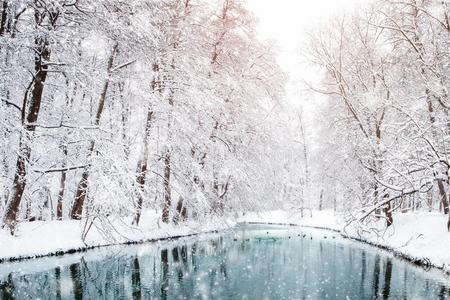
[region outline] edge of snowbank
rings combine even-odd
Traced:
[[[22,261],[39,258],[61,256],[69,254],[82,253],[87,251],[96,249],[100,248],[104,248],[114,246],[118,246],[135,245],[147,243],[154,243],[162,241],[172,241],[184,238],[197,236],[205,234],[213,233],[217,233],[221,230],[217,229],[218,230],[205,231],[188,234],[183,235],[183,234],[150,239],[136,240],[120,243],[100,244],[92,246],[88,245],[84,247],[75,248],[71,248],[64,250],[58,250],[41,254],[28,255],[20,256],[15,256],[0,258],[0,264],[10,262],[15,262]]]
[[[429,259],[425,258],[420,258],[409,255],[396,250],[392,247],[387,246],[382,244],[372,242],[366,239],[359,238],[344,234],[341,230],[325,227],[321,227],[304,225],[300,225],[292,223],[285,223],[251,222],[242,222],[237,224],[260,225],[268,225],[287,226],[304,228],[308,228],[333,232],[338,233],[344,238],[353,241],[364,244],[386,251],[390,253],[397,258],[402,259],[427,270],[431,268],[437,269],[445,272],[445,274],[450,275],[450,269],[447,269],[443,266],[439,266],[431,263]]]
[[[217,219],[204,220],[202,223],[191,221],[179,225],[159,224],[159,215],[153,212],[146,212],[139,227],[129,225],[131,220],[97,220],[90,226],[86,226],[86,220],[48,221],[39,221],[20,224],[16,236],[11,236],[7,229],[0,230],[0,263],[19,261],[30,259],[55,256],[85,252],[96,248],[123,245],[130,245],[175,240],[182,238],[196,236],[201,234],[214,233],[231,228],[236,223],[229,220]],[[89,234],[85,235],[87,227]]]
[[[372,235],[360,236],[354,228],[344,228],[343,220],[332,211],[314,211],[311,217],[309,211],[305,211],[305,217],[301,219],[298,211],[285,211],[281,210],[261,213],[248,213],[238,218],[230,220],[218,219],[201,222],[190,222],[177,226],[158,223],[158,215],[152,212],[147,213],[144,220],[139,228],[128,225],[119,219],[115,221],[110,234],[105,234],[99,224],[93,227],[86,239],[82,240],[83,228],[83,221],[59,221],[22,223],[17,236],[12,236],[4,230],[0,230],[0,263],[19,261],[36,258],[56,256],[85,252],[93,249],[118,245],[129,245],[173,240],[226,230],[240,223],[295,226],[333,231],[347,239],[366,244],[391,253],[395,256],[406,260],[418,266],[439,269],[450,275],[450,233],[437,227],[446,216],[435,214],[412,214],[396,215],[396,225],[382,237]]]
[[[333,211],[316,211],[309,217],[309,211],[304,211],[305,217],[300,219],[300,212],[288,212],[279,210],[279,211],[260,213],[251,213],[240,218],[238,223],[255,224],[280,225],[294,226],[318,229],[336,232],[346,239],[366,244],[379,249],[384,250],[394,255],[395,257],[403,259],[426,269],[434,268],[444,272],[445,274],[450,275],[450,234],[445,228],[445,224],[447,216],[435,213],[401,214],[395,215],[396,223],[381,236],[373,234],[360,235],[355,227],[346,227],[341,217],[335,215]]]

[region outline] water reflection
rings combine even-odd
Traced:
[[[422,298],[433,299],[450,299],[450,291],[448,279],[429,273],[369,248],[356,246],[350,243],[293,230],[282,229],[278,227],[246,226],[234,233],[213,236],[208,240],[189,239],[149,245],[110,248],[88,252],[82,255],[66,256],[26,262],[0,265],[0,299],[206,299],[401,299]]]
[[[132,296],[133,299],[138,300],[142,299],[141,288],[140,270],[139,259],[136,255],[133,261],[132,272],[132,287],[133,291]]]

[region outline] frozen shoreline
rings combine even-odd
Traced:
[[[55,221],[22,223],[16,236],[11,236],[4,230],[0,231],[0,262],[66,254],[84,251],[98,247],[125,244],[132,244],[174,239],[228,229],[238,223],[253,223],[282,224],[318,228],[336,231],[340,233],[345,237],[365,243],[387,250],[418,264],[430,265],[443,270],[448,273],[450,269],[450,233],[445,230],[446,216],[434,213],[402,214],[396,215],[394,226],[381,237],[374,235],[358,236],[352,228],[347,227],[345,234],[343,231],[344,225],[341,218],[330,211],[313,211],[312,218],[309,211],[305,212],[304,218],[300,218],[300,212],[288,212],[279,210],[260,213],[250,213],[238,218],[225,221],[221,220],[210,220],[205,223],[188,222],[179,226],[158,224],[158,215],[153,212],[147,212],[139,229],[119,221],[114,222],[114,230],[107,234],[101,230],[102,227],[93,225],[84,242],[82,236],[84,225],[83,221]]]
[[[417,264],[430,266],[442,269],[445,273],[450,273],[450,233],[446,229],[447,216],[437,213],[408,213],[404,214],[400,213],[394,216],[394,225],[386,231],[383,236],[379,236],[372,234],[358,235],[354,227],[346,227],[344,232],[344,223],[340,217],[335,215],[332,211],[313,211],[313,215],[311,218],[309,210],[304,212],[304,218],[300,218],[300,212],[287,212],[282,210],[263,213],[254,213],[248,214],[239,219],[239,222],[250,223],[260,223],[283,224],[317,228],[331,230],[338,232],[347,238],[368,244],[386,250]]]
[[[85,251],[99,247],[160,241],[192,236],[205,233],[209,233],[227,229],[235,225],[235,223],[227,223],[222,220],[208,220],[204,223],[190,222],[178,225],[159,224],[158,219],[159,215],[154,212],[146,212],[143,217],[139,228],[130,225],[119,220],[111,221],[112,224],[108,224],[109,232],[105,232],[98,221],[92,226],[84,241],[82,237],[85,226],[85,220],[49,221],[38,221],[21,224],[15,236],[11,236],[6,230],[0,230],[0,262],[13,261],[49,256],[53,256]]]

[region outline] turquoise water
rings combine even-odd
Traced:
[[[450,280],[439,272],[428,272],[373,248],[345,240],[329,232],[277,226],[245,225],[228,232],[172,241],[133,246],[108,247],[79,254],[32,260],[15,263],[0,264],[0,299],[450,299]]]

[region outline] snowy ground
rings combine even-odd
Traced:
[[[411,214],[396,214],[394,225],[382,236],[366,234],[362,236],[358,235],[352,226],[345,228],[341,218],[330,211],[312,211],[312,218],[309,211],[304,211],[305,217],[301,218],[299,212],[271,211],[263,213],[248,213],[240,218],[226,221],[211,220],[202,224],[190,222],[180,226],[158,224],[158,215],[153,212],[148,212],[143,215],[141,225],[139,229],[119,221],[113,222],[114,226],[103,222],[103,227],[98,220],[91,228],[83,241],[82,236],[86,229],[84,221],[60,221],[23,223],[14,237],[5,231],[0,231],[0,260],[15,258],[40,256],[73,250],[79,250],[93,247],[124,243],[132,241],[139,242],[189,235],[226,229],[239,222],[245,222],[287,224],[323,228],[339,231],[344,235],[388,248],[405,256],[412,258],[427,260],[435,266],[450,272],[450,234],[446,229],[446,216],[431,213]]]
[[[145,212],[141,218],[141,223],[139,228],[129,225],[131,221],[127,223],[119,220],[108,222],[96,220],[90,228],[87,234],[84,234],[89,226],[85,221],[62,221],[38,222],[21,223],[15,236],[11,236],[6,230],[0,230],[0,261],[21,258],[30,258],[77,250],[81,250],[95,247],[126,243],[131,242],[142,242],[190,235],[215,231],[225,229],[236,224],[215,220],[209,220],[201,224],[192,222],[188,222],[179,226],[163,224],[157,221],[160,215],[153,212]]]
[[[446,229],[447,216],[435,213],[416,213],[398,214],[394,216],[394,225],[381,236],[376,234],[367,234],[359,235],[355,229],[351,227],[346,227],[342,219],[331,211],[316,211],[312,213],[312,218],[307,210],[305,213],[305,218],[301,218],[299,212],[272,211],[272,212],[247,214],[238,220],[241,222],[272,223],[283,224],[289,224],[325,228],[339,231],[345,236],[361,240],[378,246],[385,247],[397,253],[410,258],[419,260],[428,261],[434,266],[450,272],[450,233]]]

